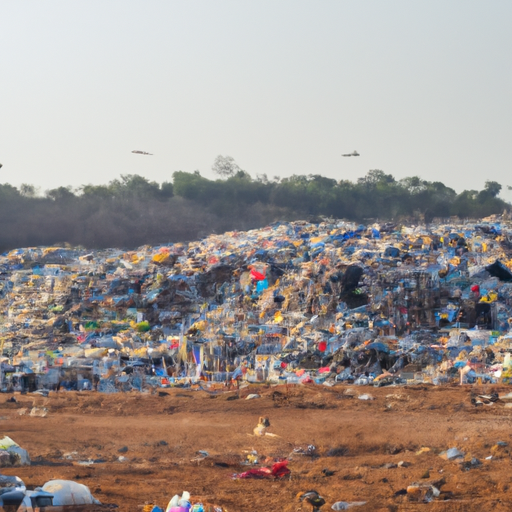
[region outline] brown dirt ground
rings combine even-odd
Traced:
[[[20,476],[28,486],[37,486],[52,478],[72,479],[87,485],[102,503],[116,503],[121,511],[141,511],[144,504],[155,503],[164,508],[173,495],[187,489],[194,499],[221,506],[229,512],[306,511],[311,507],[298,501],[297,493],[315,489],[325,498],[327,511],[335,501],[367,501],[366,505],[351,509],[356,512],[379,511],[505,511],[512,505],[512,432],[510,427],[512,411],[501,403],[476,407],[469,401],[475,392],[509,392],[507,387],[438,387],[416,386],[372,388],[352,386],[355,397],[344,394],[349,387],[294,386],[286,387],[253,386],[242,390],[240,400],[234,392],[215,395],[202,391],[171,389],[163,397],[156,394],[102,394],[91,392],[57,392],[46,398],[35,395],[17,395],[18,404],[5,402],[9,396],[0,397],[0,434],[9,436],[28,451],[33,461],[30,467],[3,469],[4,474]],[[269,459],[286,457],[297,447],[305,447],[310,444],[316,446],[316,456],[295,455],[290,462],[291,476],[280,480],[232,480],[231,475],[251,468],[241,464],[245,450],[254,450]],[[428,504],[397,493],[414,482],[433,482],[442,490],[441,496]],[[466,460],[476,457],[483,463],[480,467],[467,470],[463,464],[444,460],[438,453],[455,446],[467,454]],[[269,430],[280,437],[251,437],[259,416],[268,416],[271,423]],[[20,408],[47,407],[48,415],[43,418],[20,414]],[[210,456],[202,461],[193,461],[198,450],[206,450]],[[386,463],[408,462],[407,467],[383,468]],[[359,400],[356,395],[370,393],[376,399],[369,401]],[[78,462],[91,459],[105,460],[85,467]],[[261,393],[260,399],[244,400],[246,394]],[[421,447],[430,447],[429,453],[415,454]],[[508,443],[507,447],[495,447],[497,440]],[[321,472],[325,468],[335,472],[328,477]],[[125,462],[118,461],[119,456],[127,457]],[[123,454],[117,450],[128,447]]]

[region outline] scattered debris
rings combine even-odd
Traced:
[[[349,502],[339,501],[335,503],[334,503],[331,508],[336,511],[348,510],[351,508],[365,505],[368,502],[364,501],[354,502]]]
[[[454,460],[459,458],[463,458],[465,454],[457,448],[455,447],[451,448],[446,451],[440,453],[439,456],[444,459],[447,460]]]
[[[0,438],[0,467],[13,466],[23,466],[31,464],[30,458],[28,452],[22,448],[9,437]]]
[[[266,467],[261,467],[256,469],[252,469],[245,472],[233,475],[232,479],[261,478],[281,478],[290,474],[290,470],[287,468],[288,463],[287,459],[282,461],[276,462],[270,468]]]
[[[298,497],[301,502],[305,502],[309,503],[312,507],[312,512],[318,512],[322,506],[326,503],[324,497],[320,496],[318,492],[311,490],[313,491],[308,491],[302,494],[299,494]]]
[[[431,502],[440,495],[440,490],[431,483],[425,482],[427,483],[414,483],[408,486],[406,492],[410,499],[416,501]]]

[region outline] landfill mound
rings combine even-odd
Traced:
[[[2,454],[5,474],[18,476],[34,488],[46,481],[60,479],[83,482],[103,504],[118,504],[121,510],[159,511],[175,498],[208,510],[224,511],[337,509],[374,510],[461,510],[504,510],[509,498],[510,433],[512,358],[512,222],[495,217],[473,222],[412,226],[385,224],[362,226],[330,219],[317,223],[300,222],[278,223],[256,230],[212,235],[198,241],[125,251],[118,249],[90,251],[65,247],[24,248],[0,255],[0,390],[0,416],[5,438],[30,455],[26,466],[7,452]]]
[[[326,502],[321,511],[331,510],[333,503],[366,503],[353,509],[361,511],[455,511],[508,510],[512,499],[509,473],[512,441],[510,432],[511,410],[507,405],[508,386],[435,386],[428,384],[372,388],[342,384],[333,388],[311,385],[277,386],[254,384],[229,393],[212,394],[199,390],[169,389],[164,394],[138,393],[51,392],[47,398],[36,394],[16,395],[17,403],[0,398],[0,417],[3,431],[31,454],[32,466],[4,468],[2,473],[19,476],[30,489],[52,479],[67,479],[86,485],[102,504],[117,504],[119,512],[130,512],[154,505],[164,509],[173,496],[188,490],[192,502],[230,512],[281,510],[285,512],[310,511],[312,506],[297,497],[314,489]],[[280,461],[288,461],[286,476],[241,477],[250,472],[260,474]],[[45,406],[49,412],[45,418],[19,414],[20,409]],[[269,418],[268,435],[253,435],[260,417]],[[472,398],[495,395],[502,398],[476,406]],[[257,393],[260,398],[246,399]]]
[[[512,310],[512,223],[505,218],[495,217],[471,223],[434,224],[427,226],[400,226],[388,223],[363,226],[340,221],[277,223],[258,230],[211,235],[199,241],[123,251],[118,249],[91,251],[62,247],[27,248],[10,251],[0,257],[0,288],[1,386],[4,391],[93,389],[108,393],[151,390],[156,388],[198,386],[214,391],[235,382],[313,383],[331,386],[344,382],[375,385],[458,382],[507,383],[512,376],[511,340]]]

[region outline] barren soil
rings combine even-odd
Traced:
[[[18,403],[5,402],[10,395],[0,396],[0,434],[9,436],[29,452],[34,465],[21,468],[4,468],[4,474],[20,476],[30,488],[54,478],[72,479],[87,485],[100,501],[118,504],[120,511],[141,511],[144,504],[154,503],[164,508],[173,495],[187,489],[195,500],[224,507],[228,511],[262,512],[311,510],[310,506],[299,502],[296,494],[314,489],[326,499],[325,512],[336,501],[367,501],[366,505],[351,509],[356,512],[377,511],[506,511],[512,503],[512,475],[510,462],[512,446],[511,410],[502,402],[475,407],[470,400],[475,393],[508,392],[510,387],[442,387],[427,386],[378,388],[339,386],[330,389],[319,386],[268,387],[254,386],[240,391],[214,395],[203,391],[173,389],[154,394],[102,394],[91,392],[52,392],[48,398],[35,395],[16,395]],[[231,476],[257,466],[243,465],[247,450],[257,450],[263,465],[270,465],[273,459],[286,458],[298,447],[306,449],[309,444],[317,447],[313,455],[292,455],[289,465],[291,476],[280,480],[233,480]],[[441,490],[440,496],[427,504],[403,493],[412,482],[432,483]],[[271,424],[268,430],[280,437],[256,437],[251,435],[259,416],[268,416]],[[459,462],[445,460],[438,454],[455,446],[467,455]],[[32,417],[27,414],[34,406],[48,409],[47,417]],[[210,456],[197,461],[197,450],[206,450]],[[366,402],[357,397],[368,392],[375,398]],[[260,399],[244,400],[248,393],[260,393]],[[471,458],[477,458],[482,465],[471,465]],[[324,475],[324,469],[334,472],[331,476]]]

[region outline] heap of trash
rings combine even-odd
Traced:
[[[0,467],[23,466],[32,464],[28,452],[22,448],[14,441],[10,437],[6,436],[0,440]]]
[[[25,484],[19,477],[15,476],[0,475],[0,506],[1,510],[8,510],[25,511],[29,512],[43,510],[77,510],[77,506],[85,512],[88,510],[98,510],[92,505],[100,505],[101,503],[93,497],[88,487],[82,484],[73,481],[63,480],[51,480],[47,482],[41,487],[37,487],[33,490],[28,490]]]
[[[281,222],[256,230],[211,235],[201,240],[128,250],[114,249],[88,251],[66,247],[43,247],[12,250],[0,256],[0,388],[5,391],[46,389],[96,389],[103,392],[142,391],[171,386],[191,386],[216,389],[234,382],[314,383],[332,386],[339,382],[380,385],[416,382],[509,382],[512,376],[512,222],[499,216],[476,222],[402,226],[388,223],[365,226],[336,220]]]

